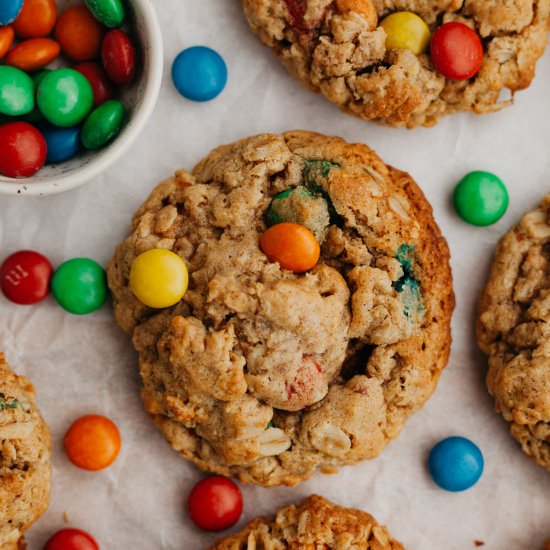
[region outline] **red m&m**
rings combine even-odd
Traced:
[[[15,178],[32,176],[44,165],[47,153],[47,146],[44,138],[39,131],[30,124],[23,122],[13,122],[0,126],[0,174],[9,177]]]
[[[122,85],[130,83],[133,79],[135,74],[136,55],[134,46],[126,33],[117,29],[108,32],[103,41],[101,48],[101,56],[104,68],[110,79],[116,84]]]
[[[47,258],[38,252],[30,250],[23,250],[14,253],[7,258],[5,260],[0,267],[0,282],[2,290],[5,296],[11,301],[18,304],[28,305],[38,303],[48,295],[53,269],[51,264]]]
[[[108,79],[105,73],[99,64],[95,62],[84,62],[74,66],[74,69],[84,75],[90,83],[92,87],[94,99],[93,107],[95,108],[113,97],[114,93],[114,87]]]
[[[452,22],[441,25],[432,36],[430,51],[433,64],[442,75],[451,80],[468,80],[478,73],[482,65],[484,52],[482,43],[479,35],[465,24],[458,22]]]
[[[243,507],[243,501],[241,492],[237,485],[227,478],[220,476],[214,476],[203,479],[196,484],[189,495],[187,505],[189,515],[191,519],[199,528],[210,531],[218,531],[226,529],[232,526],[239,520]]]
[[[82,530],[71,528],[63,529],[57,532],[49,538],[43,550],[99,550],[99,545],[90,534]]]

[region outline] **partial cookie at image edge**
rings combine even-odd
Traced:
[[[273,519],[264,517],[254,518],[242,531],[221,539],[208,550],[251,550],[261,547],[277,549],[290,548],[358,548],[364,550],[404,550],[404,546],[393,538],[385,527],[378,524],[372,516],[365,512],[339,506],[320,496],[313,495],[303,500],[299,505],[291,505],[280,508]]]

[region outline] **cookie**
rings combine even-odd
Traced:
[[[407,417],[420,408],[433,391],[449,356],[450,318],[454,302],[448,248],[432,216],[432,209],[411,176],[385,165],[369,147],[301,130],[278,135],[260,135],[218,148],[196,166],[192,174],[183,171],[157,186],[134,216],[129,237],[119,245],[107,271],[118,324],[131,334],[139,355],[145,406],[174,449],[203,469],[265,485],[293,485],[311,476],[317,467],[326,472],[377,456],[389,441],[398,435]],[[152,248],[167,248],[182,257],[189,271],[189,290],[175,306],[155,311],[141,304],[129,288],[129,274],[135,257]],[[304,274],[294,273],[269,260],[260,247],[260,239],[270,222],[286,221],[288,216],[310,228],[321,242],[321,257],[315,268]]]
[[[432,126],[444,115],[462,111],[469,111],[480,114],[495,112],[512,103],[515,91],[528,87],[534,76],[536,63],[546,47],[550,8],[549,0],[397,0],[243,0],[245,13],[251,28],[267,46],[271,48],[289,71],[311,90],[319,92],[346,112],[362,118],[393,126]],[[404,10],[413,12],[422,18],[432,34],[442,23],[460,22],[475,30],[484,45],[483,62],[480,70],[473,78],[458,81],[445,78],[434,66],[428,49],[420,53],[386,44],[387,35],[382,22],[387,15]],[[401,31],[405,37],[408,29]]]
[[[477,335],[479,346],[488,357],[489,366],[487,384],[489,392],[495,399],[496,410],[510,423],[511,434],[521,444],[523,451],[550,472],[550,194],[547,194],[537,209],[527,213],[518,224],[505,235],[498,245],[489,280],[479,300],[479,314],[477,326]]]
[[[5,360],[4,355],[0,352],[0,546],[4,550],[13,550],[25,548],[23,533],[35,521],[41,516],[48,506],[50,490],[50,432],[36,406],[34,389],[28,379],[13,373]]]
[[[297,506],[291,505],[279,509],[274,519],[262,517],[254,519],[240,532],[220,540],[209,550],[252,550],[263,548],[277,550],[289,549],[321,548],[329,550],[345,549],[370,550],[404,550],[403,546],[392,537],[384,526],[380,526],[372,516],[365,512],[339,506],[319,496],[313,495],[306,499]]]

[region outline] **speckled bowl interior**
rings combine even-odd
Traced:
[[[62,192],[80,186],[102,172],[124,152],[140,133],[152,112],[158,96],[162,79],[163,61],[163,48],[161,32],[152,0],[126,0],[128,8],[128,26],[132,37],[139,45],[138,77],[132,85],[119,88],[119,97],[127,109],[125,124],[119,136],[103,149],[96,151],[82,152],[74,158],[64,163],[44,166],[36,175],[29,178],[19,179],[8,178],[0,175],[0,194],[21,195],[47,195]],[[57,3],[60,13],[73,2],[68,0]]]

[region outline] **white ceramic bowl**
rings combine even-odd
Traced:
[[[150,116],[157,100],[162,79],[163,63],[163,45],[161,32],[152,0],[126,0],[130,7],[128,15],[133,38],[138,40],[140,53],[138,79],[130,86],[120,88],[122,100],[127,110],[127,119],[121,133],[105,148],[95,151],[83,152],[66,162],[45,166],[35,175],[29,178],[14,179],[0,176],[0,194],[21,195],[48,195],[62,192],[80,186],[99,174],[123,154],[140,133]],[[59,2],[62,10],[64,6],[75,2]]]

